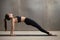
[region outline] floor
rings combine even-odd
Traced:
[[[9,33],[10,35],[10,31],[5,31],[7,32],[3,31],[0,31],[0,40],[60,40],[60,31],[48,31],[53,34],[53,36],[49,36],[46,34],[39,31],[14,31],[15,36],[10,36]]]

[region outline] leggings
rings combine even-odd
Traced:
[[[38,24],[33,20],[28,18],[26,18],[24,22],[28,25],[34,26],[36,28],[42,32],[49,34],[50,33],[45,30]]]

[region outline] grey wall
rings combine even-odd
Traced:
[[[0,30],[4,30],[4,23],[3,18],[4,20],[4,15],[9,12],[13,12],[14,15],[17,16],[15,15],[21,16],[25,16],[30,18],[34,20],[40,25],[43,26],[41,27],[47,30],[60,30],[60,21],[59,23],[60,19],[60,16],[59,18],[60,15],[59,16],[60,13],[60,1],[59,3],[60,0],[0,0],[0,5],[1,3],[0,10]],[[28,30],[26,31],[31,30],[39,30],[31,26],[27,25],[24,23],[18,23],[14,26],[16,27],[15,30]],[[6,26],[8,26],[8,30],[10,30],[10,25],[11,27],[10,21],[8,21],[8,25]]]

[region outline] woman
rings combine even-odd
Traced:
[[[42,32],[43,32],[49,35],[53,35],[51,34],[45,30],[38,24],[33,20],[29,18],[22,16],[18,16],[14,17],[12,13],[8,13],[10,14],[6,14],[5,17],[4,21],[5,23],[5,31],[7,31],[7,20],[11,20],[11,35],[13,35],[14,27],[16,26],[14,26],[16,22],[18,23],[23,22],[27,24],[28,25],[34,26],[35,27]]]

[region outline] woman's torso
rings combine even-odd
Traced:
[[[26,18],[27,17],[21,16],[17,16],[14,18],[16,23],[17,21],[19,23],[20,22],[24,22]]]

